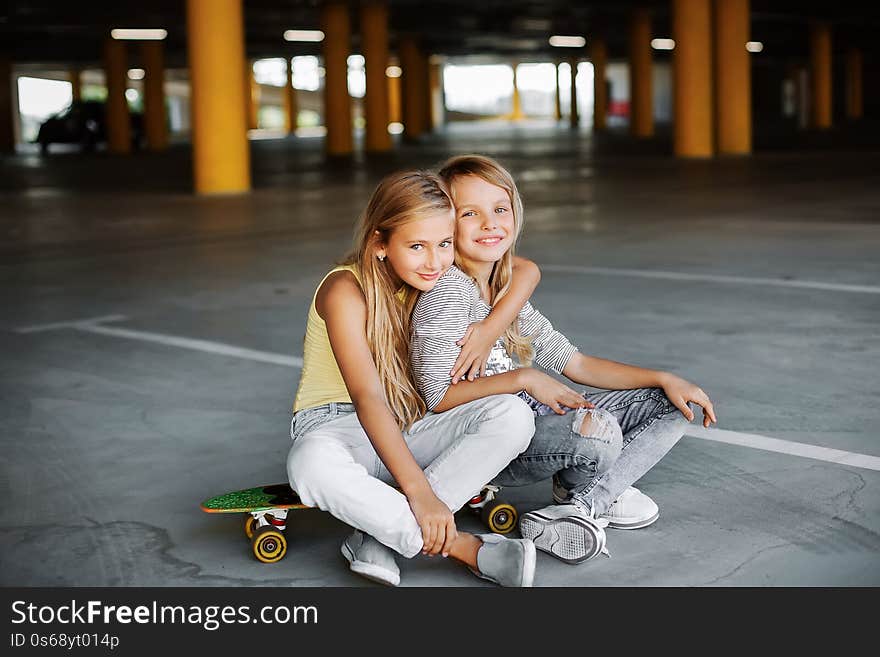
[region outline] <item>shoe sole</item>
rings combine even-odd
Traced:
[[[609,520],[608,528],[627,530],[632,530],[646,527],[654,523],[659,517],[659,511],[651,517],[645,520],[636,520],[628,522],[614,521]]]
[[[537,548],[569,564],[577,564],[588,560],[599,554],[603,546],[597,529],[586,521],[576,517],[558,518],[548,518],[536,513],[527,513],[520,519],[520,533],[525,538],[530,538]]]
[[[399,575],[395,577],[385,569],[365,562],[356,560],[353,553],[345,541],[341,547],[341,552],[348,562],[352,571],[374,582],[388,586],[398,586],[400,581]]]

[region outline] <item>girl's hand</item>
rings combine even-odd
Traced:
[[[432,556],[442,552],[443,556],[447,557],[453,543],[457,537],[457,531],[453,515],[447,506],[437,498],[433,491],[428,487],[422,491],[408,495],[408,501],[422,533],[423,539],[423,546],[422,553]]]
[[[571,409],[582,408],[592,408],[596,406],[588,401],[580,394],[554,378],[537,370],[529,368],[521,370],[526,377],[524,390],[535,399],[553,409],[556,414],[564,415],[566,411],[561,407],[566,406]]]
[[[455,384],[466,378],[472,382],[477,376],[485,376],[485,367],[492,349],[498,337],[489,335],[484,322],[480,321],[469,325],[464,335],[456,344],[462,347],[459,355],[450,373],[452,378],[451,383]]]
[[[662,387],[667,397],[684,415],[689,421],[693,421],[695,415],[688,406],[688,402],[694,402],[703,408],[703,427],[708,428],[711,423],[717,423],[713,405],[707,394],[700,388],[694,384],[670,373],[664,373]]]

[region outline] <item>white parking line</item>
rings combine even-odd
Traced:
[[[39,331],[70,329],[120,338],[151,342],[169,346],[297,368],[302,368],[302,358],[242,348],[227,344],[157,333],[100,325],[101,322],[116,321],[128,319],[120,315],[103,317],[35,326],[18,329],[19,333],[31,333]],[[706,429],[700,426],[688,427],[685,435],[701,439],[731,444],[871,470],[880,471],[880,457],[862,454],[753,434],[742,433],[716,428]]]
[[[866,469],[880,471],[880,457],[856,453],[809,444],[773,438],[756,434],[743,433],[715,428],[706,429],[700,426],[688,428],[685,435],[697,438],[797,456]]]
[[[829,283],[816,281],[804,281],[768,278],[760,278],[687,273],[651,270],[644,270],[620,268],[590,267],[573,265],[539,265],[542,271],[551,272],[624,276],[659,279],[692,281],[746,285],[757,285],[813,289],[829,291],[875,294],[880,294],[880,286]]]
[[[302,358],[244,348],[222,343],[157,333],[120,328],[102,325],[102,323],[127,320],[125,315],[110,315],[100,317],[26,327],[15,329],[19,333],[31,333],[52,330],[69,329],[127,339],[151,342],[176,347],[292,367],[301,368],[303,363]]]
[[[103,322],[122,321],[129,319],[123,315],[108,315],[98,317],[75,320],[23,327],[14,330],[23,334],[66,328],[77,328],[81,326],[94,324]]]

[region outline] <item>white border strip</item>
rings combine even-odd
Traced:
[[[827,291],[880,294],[880,287],[876,286],[829,283],[814,281],[802,281],[767,278],[756,278],[733,276],[698,274],[662,271],[619,268],[590,267],[571,265],[542,265],[540,267],[542,271],[553,272],[623,276],[672,280],[679,280],[735,284],[774,286],[781,287],[814,289]]]
[[[844,465],[880,471],[880,457],[849,452],[841,450],[769,437],[755,434],[741,433],[715,428],[707,429],[703,427],[692,427],[687,429],[686,435],[702,439],[813,459]]]

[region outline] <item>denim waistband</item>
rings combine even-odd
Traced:
[[[330,402],[330,403],[313,407],[302,409],[294,414],[291,423],[290,430],[291,438],[295,440],[299,436],[307,432],[315,429],[339,416],[355,412],[355,407],[353,403],[345,402]]]

